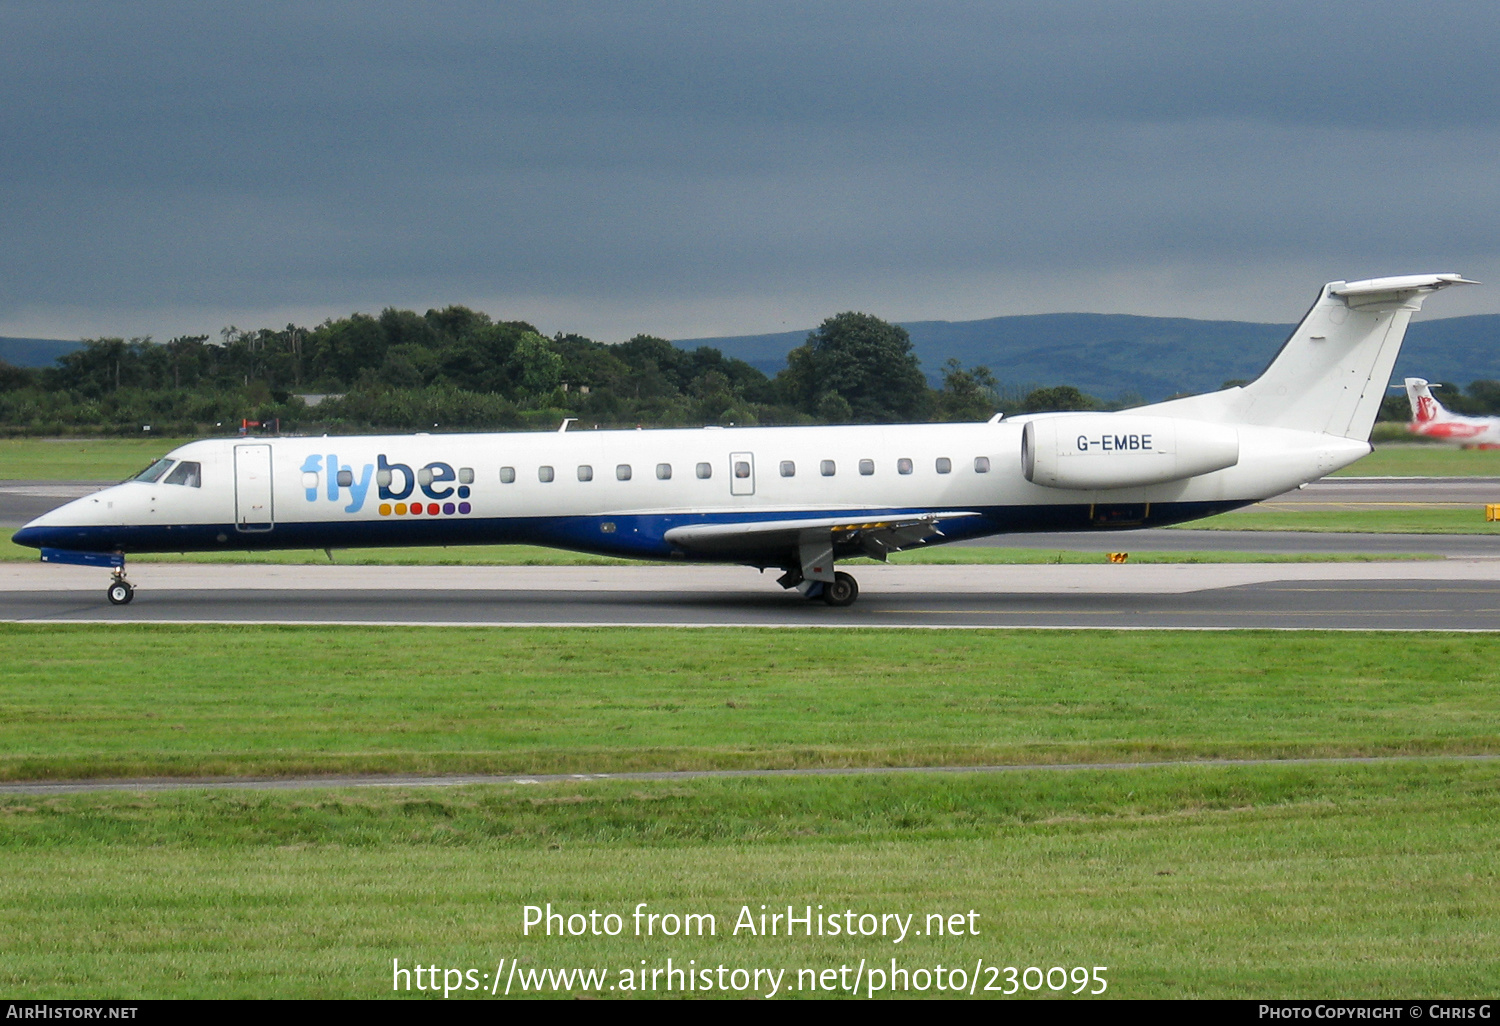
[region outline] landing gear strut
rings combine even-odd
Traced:
[[[112,573],[112,580],[107,589],[106,595],[110,603],[116,605],[125,605],[132,601],[134,594],[134,588],[125,578],[123,565],[114,569]]]
[[[854,603],[859,593],[857,582],[849,573],[833,570],[834,550],[831,531],[813,529],[801,532],[798,541],[798,562],[788,567],[778,582],[784,588],[795,588],[809,600],[821,599],[828,605],[834,607],[848,607]]]

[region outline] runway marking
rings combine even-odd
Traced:
[[[342,787],[445,787],[483,785],[537,785],[599,781],[670,781],[691,779],[920,774],[1116,771],[1173,768],[1227,768],[1273,766],[1369,765],[1442,762],[1488,762],[1500,760],[1500,754],[1442,754],[1409,756],[1327,757],[1276,759],[1219,759],[1128,762],[896,767],[814,767],[791,769],[704,770],[579,774],[460,775],[421,777],[406,775],[222,779],[163,778],[149,779],[11,782],[0,783],[0,794],[56,794],[122,791],[224,790],[228,789],[269,790],[326,789]]]

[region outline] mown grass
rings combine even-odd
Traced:
[[[559,629],[0,625],[0,778],[13,780],[168,775],[284,775],[345,772],[554,773],[732,768],[964,765],[1196,758],[1500,752],[1500,645],[1488,634],[984,632]]]
[[[1483,508],[1426,507],[1362,509],[1336,508],[1309,508],[1307,503],[1287,503],[1278,508],[1274,501],[1177,526],[1187,530],[1297,531],[1347,533],[1434,534],[1491,534],[1500,537],[1500,523],[1486,521]]]
[[[0,439],[0,480],[40,480],[119,481],[143,469],[156,459],[192,439],[142,436],[137,438],[59,438],[55,439],[33,438]]]
[[[599,967],[616,983],[621,970],[685,965],[785,969],[793,987],[800,969],[905,966],[1108,966],[1109,997],[1487,997],[1500,985],[1500,890],[1493,852],[1500,839],[1500,766],[1437,762],[1370,766],[1278,766],[581,784],[470,788],[1,797],[0,986],[12,997],[388,997],[393,960],[492,973],[499,958],[520,959],[523,969]],[[976,913],[977,936],[759,937],[731,932],[742,907],[883,913]],[[654,911],[712,913],[718,933],[704,938],[522,936],[522,906],[549,903],[565,913]]]
[[[1399,477],[1500,476],[1500,450],[1465,449],[1430,443],[1401,443],[1385,444],[1377,441],[1375,451],[1349,467],[1336,472],[1333,476],[1376,477],[1392,476]]]

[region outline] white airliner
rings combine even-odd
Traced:
[[[1411,433],[1421,436],[1435,438],[1459,444],[1467,448],[1500,449],[1500,417],[1489,416],[1481,417],[1465,416],[1452,413],[1442,406],[1432,394],[1429,382],[1420,378],[1405,378],[1404,385],[1411,405],[1412,419],[1407,426]]]
[[[43,561],[113,568],[107,599],[119,605],[134,597],[123,571],[126,553],[527,542],[613,556],[731,563],[784,570],[778,583],[838,607],[853,603],[859,588],[835,560],[1007,532],[1112,529],[1174,524],[1238,508],[1324,476],[1362,457],[1410,318],[1432,291],[1470,282],[1456,274],[1421,274],[1328,284],[1264,373],[1246,386],[1110,413],[1055,413],[959,424],[240,439],[194,441],[169,453],[135,478],[48,512],[13,535],[16,543],[40,548]]]

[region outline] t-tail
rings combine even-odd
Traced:
[[[1428,381],[1421,378],[1405,378],[1404,385],[1411,407],[1413,423],[1418,425],[1450,420],[1452,416],[1433,395]]]
[[[1310,310],[1263,373],[1248,385],[1159,404],[1139,411],[1161,415],[1310,432],[1362,441],[1368,440],[1411,318],[1430,294],[1453,285],[1479,284],[1452,272],[1379,278],[1353,282],[1335,281],[1324,286]]]

